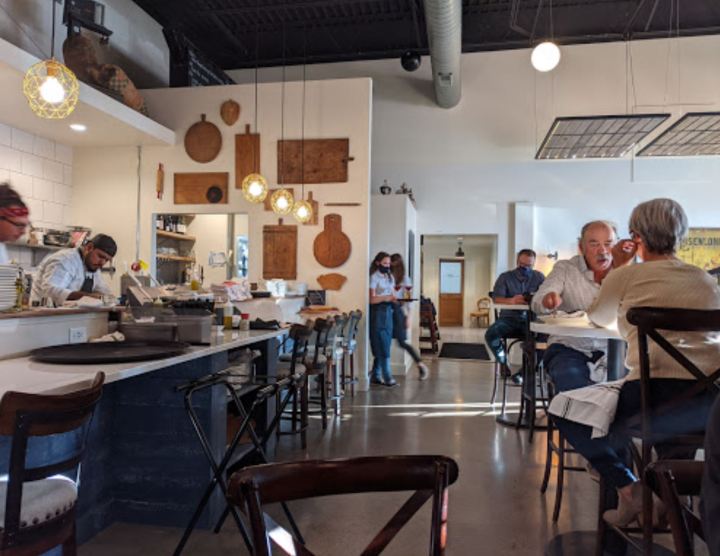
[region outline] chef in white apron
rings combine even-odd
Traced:
[[[50,298],[56,306],[61,306],[64,302],[78,299],[84,296],[96,297],[100,298],[104,295],[112,295],[112,292],[101,276],[101,268],[113,258],[117,251],[116,243],[110,236],[103,234],[98,234],[81,247],[61,250],[47,257],[41,262],[34,280],[30,298],[31,302],[40,301],[44,298]]]
[[[5,243],[16,241],[24,234],[29,224],[29,212],[27,207],[17,192],[7,183],[2,183],[0,186],[0,264],[9,264],[9,259]]]

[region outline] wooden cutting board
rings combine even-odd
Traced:
[[[282,218],[277,225],[263,225],[263,279],[278,279],[295,280],[297,276],[297,225],[282,225]]]
[[[218,127],[206,120],[206,115],[202,113],[200,121],[192,125],[186,133],[184,140],[185,149],[189,157],[197,162],[203,163],[207,163],[215,159],[221,150],[222,144],[222,135]]]
[[[244,134],[239,134],[235,136],[235,188],[241,188],[243,179],[249,174],[254,173],[260,173],[260,135],[256,133],[250,133],[250,125],[246,124]]]
[[[322,289],[327,290],[331,290],[336,291],[341,289],[344,284],[347,280],[346,276],[336,273],[331,273],[327,274],[324,274],[317,277],[317,281],[320,285]]]
[[[277,153],[278,157],[278,184],[293,184],[344,183],[348,181],[348,162],[354,160],[349,155],[349,139],[306,139],[303,146],[303,140],[292,140],[278,141]],[[304,181],[303,178],[303,150],[304,154]]]
[[[241,108],[239,104],[231,99],[224,102],[221,106],[220,112],[221,118],[225,123],[226,125],[231,126],[236,123],[240,116]]]
[[[329,214],[324,217],[324,230],[314,239],[313,249],[314,255],[317,261],[323,266],[329,268],[339,267],[348,260],[351,252],[351,242],[347,235],[342,232],[342,217],[338,214]]]
[[[174,176],[174,204],[228,204],[228,191],[229,173],[176,173]]]

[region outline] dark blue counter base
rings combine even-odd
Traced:
[[[114,522],[121,521],[166,526],[185,527],[212,475],[209,466],[185,409],[182,394],[175,392],[175,386],[228,367],[228,352],[222,352],[107,385],[90,425],[86,450],[81,469],[77,526],[78,542],[83,543]],[[227,422],[227,399],[224,387],[218,386],[197,392],[193,398],[197,412],[209,437],[215,456],[218,461],[225,451]],[[58,453],[75,444],[75,437],[64,435],[42,440],[31,448],[28,458],[34,461],[46,459],[48,452]],[[277,340],[268,340],[252,347],[264,353],[258,364],[258,373],[274,376],[277,347]],[[198,524],[201,529],[213,527],[226,505],[218,488]],[[274,412],[274,404],[269,404],[265,412],[257,417],[257,427],[262,430]],[[9,440],[6,436],[0,443],[0,459],[7,468]]]

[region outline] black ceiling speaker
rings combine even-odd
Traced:
[[[413,72],[419,68],[421,64],[421,58],[420,54],[416,51],[412,50],[408,50],[403,53],[401,57],[401,64],[404,69],[409,72]]]

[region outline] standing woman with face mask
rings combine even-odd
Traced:
[[[396,302],[394,292],[394,281],[391,271],[391,264],[390,255],[385,252],[379,252],[375,257],[370,267],[370,288],[369,292],[370,312],[369,328],[371,349],[374,359],[369,383],[393,387],[397,384],[392,375],[390,364],[391,345],[393,336],[393,307]]]
[[[407,332],[409,316],[409,307],[407,303],[401,303],[399,300],[393,307],[393,337],[397,340],[400,347],[406,351],[411,357],[417,366],[420,380],[426,380],[429,375],[429,371],[426,365],[423,363],[419,354],[415,348],[407,342]],[[394,281],[395,295],[397,300],[405,299],[405,291],[410,292],[412,288],[412,283],[410,279],[407,275],[403,259],[399,253],[396,253],[391,256],[391,269]]]

